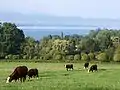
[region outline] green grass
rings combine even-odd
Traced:
[[[64,66],[65,63],[46,63],[22,62],[0,62],[0,90],[120,90],[120,64],[98,64],[98,72],[90,73],[89,73],[85,70],[83,70],[83,64],[78,63],[74,63],[74,70],[72,71],[66,71],[65,67]],[[12,72],[17,65],[25,65],[29,68],[38,68],[39,72],[39,79],[33,78],[30,80],[29,81],[27,77],[27,80],[23,83],[19,82],[13,82],[6,84],[6,79]]]

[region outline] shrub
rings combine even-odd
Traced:
[[[27,55],[23,55],[23,59],[28,59],[28,56]]]
[[[18,55],[12,55],[12,59],[19,59],[21,57]]]
[[[49,60],[53,58],[52,57],[49,53],[45,55],[44,58],[45,60]]]
[[[115,54],[113,58],[114,61],[119,62],[120,62],[120,54]]]
[[[33,59],[38,59],[38,56],[34,56]]]
[[[92,53],[87,54],[89,55],[90,60],[94,60],[95,59],[95,55],[96,54]]]
[[[78,54],[74,56],[74,60],[80,60],[81,58],[79,54]]]
[[[91,60],[90,59],[88,55],[84,53],[83,52],[81,59],[87,61]]]
[[[55,54],[54,59],[59,60],[63,59],[62,58],[62,55],[56,55]]]
[[[103,52],[103,53],[98,54],[96,58],[101,61],[109,61],[107,54]]]
[[[10,55],[5,56],[5,59],[12,59],[12,54],[8,54]]]
[[[112,61],[114,56],[115,49],[112,47],[105,50],[106,55],[107,54],[109,62],[110,61]]]
[[[68,55],[67,54],[66,59],[70,60],[74,60],[74,56],[72,55]]]

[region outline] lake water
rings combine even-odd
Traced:
[[[91,31],[86,29],[87,30],[77,30],[73,29],[75,30],[55,30],[57,31],[53,30],[37,30],[33,31],[29,30],[23,30],[25,35],[28,36],[34,37],[34,38],[38,40],[45,36],[50,35],[60,35],[62,31],[64,34],[65,35],[70,35],[75,34],[84,35],[89,33],[87,32]]]
[[[30,36],[38,40],[39,40],[45,36],[52,35],[60,35],[62,31],[64,34],[65,35],[73,35],[71,34],[85,35],[89,33],[91,29],[92,30],[95,30],[99,28],[100,27],[93,27],[95,26],[92,27],[88,26],[90,27],[86,26],[88,27],[79,26],[75,27],[69,26],[70,27],[66,26],[62,27],[64,26],[40,26],[42,27],[38,26],[20,26],[22,27],[17,27],[23,30],[25,35],[28,36]],[[116,28],[111,28],[114,29],[118,29]],[[103,28],[102,26],[101,28]],[[109,27],[108,28],[109,30]]]

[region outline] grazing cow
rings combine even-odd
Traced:
[[[89,62],[86,62],[84,65],[84,69],[88,69],[89,66]]]
[[[40,77],[38,75],[38,69],[34,68],[36,69],[30,69],[27,74],[29,77],[29,79],[33,77],[38,77],[36,78]]]
[[[73,64],[66,64],[65,66],[67,71],[70,69],[73,70]]]
[[[92,65],[88,71],[88,72],[93,71],[91,72],[96,71],[97,71],[97,65],[95,64],[96,65]]]
[[[15,80],[15,81],[20,79],[21,83],[23,80],[23,83],[26,79],[26,77],[28,70],[29,69],[25,66],[20,66],[16,67],[14,71],[7,79],[6,83],[8,83],[14,80]]]

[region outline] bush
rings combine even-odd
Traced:
[[[27,55],[23,55],[23,59],[28,59],[28,56]]]
[[[33,59],[38,59],[38,56],[34,56]]]
[[[54,58],[56,60],[61,60],[62,59],[62,55],[55,55]]]
[[[91,60],[90,59],[88,55],[84,53],[83,52],[81,59],[87,61]]]
[[[97,55],[97,59],[101,61],[109,61],[108,57],[106,53],[101,53]]]
[[[74,60],[74,56],[72,55],[68,55],[67,54],[66,59],[70,60]]]
[[[5,56],[5,59],[12,59],[12,54],[8,54],[10,55]]]
[[[20,59],[20,56],[18,55],[14,55],[10,54],[6,56],[5,55],[5,59],[15,59],[13,60],[17,59]]]
[[[74,56],[74,60],[80,60],[81,58],[79,54],[78,54]]]
[[[95,55],[96,54],[92,53],[87,54],[89,55],[90,60],[94,60],[95,59]]]
[[[52,57],[49,53],[45,55],[44,58],[45,60],[49,60],[53,58]]]
[[[120,54],[115,54],[113,58],[114,61],[119,62],[120,62]]]
[[[114,56],[114,53],[115,51],[113,47],[106,49],[105,52],[107,54],[109,62],[110,61],[112,61]]]
[[[20,59],[20,56],[18,55],[12,55],[12,59],[16,60],[14,59]]]

